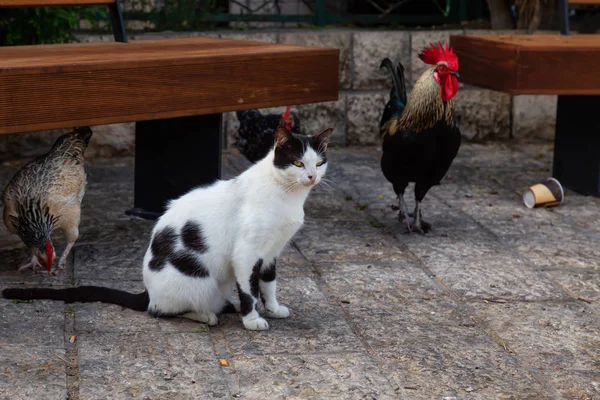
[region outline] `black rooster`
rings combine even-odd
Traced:
[[[386,179],[392,183],[399,200],[399,221],[406,224],[408,232],[413,231],[424,233],[430,230],[431,225],[423,220],[420,204],[431,187],[438,185],[448,170],[458,152],[461,142],[461,136],[454,113],[454,97],[458,90],[458,58],[451,50],[440,43],[438,49],[432,43],[430,48],[425,48],[419,55],[421,60],[432,66],[420,76],[407,99],[403,66],[399,62],[396,72],[391,61],[387,58],[382,61],[380,68],[386,67],[392,75],[393,86],[390,92],[390,99],[385,107],[380,125],[383,153],[381,161],[381,168]],[[409,212],[403,197],[406,188],[411,181],[415,183],[415,197],[416,203],[412,223],[408,222]]]
[[[289,106],[283,116],[272,114],[263,115],[256,109],[245,110],[236,112],[236,116],[240,123],[240,127],[238,133],[238,137],[235,144],[237,149],[251,162],[255,163],[265,157],[274,146],[275,139],[274,134],[277,129],[281,124],[285,124],[287,129],[295,134],[300,133],[300,123],[296,115],[290,112]]]

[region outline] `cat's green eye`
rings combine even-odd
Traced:
[[[323,165],[325,163],[322,161],[318,162],[316,164],[317,168],[318,167]]]
[[[297,160],[293,162],[294,165],[298,167],[303,167],[304,164],[301,161]]]

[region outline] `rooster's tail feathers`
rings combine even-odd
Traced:
[[[395,70],[393,63],[389,58],[385,58],[380,65],[380,69],[386,67],[392,76],[393,86],[390,92],[390,97],[393,98],[393,97],[397,98],[406,106],[407,99],[406,86],[404,73],[404,69],[403,64],[399,62]]]

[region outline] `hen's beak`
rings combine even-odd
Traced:
[[[460,75],[458,71],[451,71],[450,74],[455,75],[458,79],[460,76]]]

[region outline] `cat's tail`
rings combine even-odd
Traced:
[[[114,304],[138,311],[147,311],[149,303],[149,297],[147,291],[137,294],[127,292],[110,288],[94,286],[80,286],[71,288],[59,289],[37,288],[16,288],[4,289],[1,296],[6,299],[27,300],[42,299],[57,300],[61,300],[67,303],[80,302],[101,302]]]

